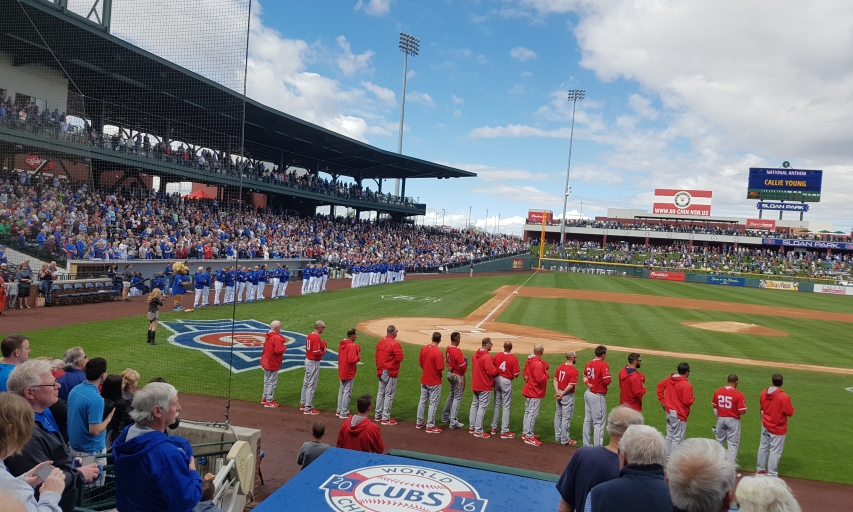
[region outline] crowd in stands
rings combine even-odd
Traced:
[[[381,220],[375,222],[317,215],[307,216],[285,211],[244,209],[239,212],[214,200],[187,200],[178,195],[148,194],[137,189],[120,191],[106,189],[92,190],[88,185],[20,173],[20,179],[8,179],[0,185],[0,234],[7,232],[15,245],[36,244],[50,254],[60,254],[70,259],[103,260],[164,259],[262,258],[277,259],[300,258],[318,259],[328,264],[349,268],[357,264],[404,264],[408,272],[431,271],[441,266],[487,257],[514,254],[525,250],[526,244],[515,236],[411,225]]]
[[[762,249],[738,246],[709,247],[683,244],[656,246],[640,244],[616,243],[603,244],[587,241],[567,241],[563,246],[550,249],[550,257],[594,263],[599,262],[641,265],[648,268],[691,269],[712,272],[755,273],[775,275],[841,279],[853,273],[853,254],[849,252],[836,252],[797,250],[780,251],[773,249]]]
[[[416,207],[411,197],[401,197],[364,187],[355,182],[349,183],[334,181],[305,172],[299,173],[260,161],[210,149],[173,141],[169,142],[150,134],[117,130],[112,133],[100,132],[77,118],[73,118],[79,124],[72,124],[66,114],[46,109],[40,112],[35,102],[25,107],[16,107],[11,98],[0,104],[0,125],[37,132],[41,134],[134,156],[229,176],[343,198],[402,206]]]
[[[828,233],[816,233],[800,231],[759,230],[742,228],[735,224],[725,226],[709,223],[704,224],[698,221],[676,223],[635,221],[625,220],[621,221],[585,219],[569,219],[566,223],[566,227],[582,227],[619,230],[633,230],[663,232],[737,236],[746,236],[757,237],[845,242],[850,241],[851,236]],[[560,221],[556,220],[548,223],[548,225],[560,225]]]

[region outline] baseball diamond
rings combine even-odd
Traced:
[[[347,282],[330,280],[332,293],[301,296],[279,302],[264,301],[236,306],[237,328],[243,332],[262,331],[272,319],[280,319],[288,337],[302,339],[320,318],[330,327],[323,336],[334,351],[349,328],[357,327],[363,363],[358,365],[352,395],[377,392],[372,358],[376,343],[391,322],[398,328],[404,354],[392,414],[401,424],[381,429],[403,433],[406,448],[434,453],[440,440],[465,435],[466,456],[477,459],[479,448],[462,429],[447,429],[427,442],[422,430],[413,429],[420,392],[418,354],[433,332],[442,332],[441,350],[449,345],[451,331],[461,332],[460,347],[468,359],[483,337],[492,337],[496,352],[508,340],[522,363],[537,343],[545,346],[543,359],[554,368],[565,362],[564,352],[576,351],[578,368],[592,358],[592,348],[601,343],[608,347],[608,360],[614,375],[628,352],[641,352],[648,385],[670,374],[681,360],[690,362],[697,401],[686,429],[686,437],[710,437],[715,422],[710,405],[712,395],[730,373],[737,373],[749,409],[742,421],[738,461],[743,471],[753,469],[759,441],[758,396],[773,372],[785,373],[785,387],[798,409],[792,420],[778,471],[784,476],[853,484],[849,476],[829,469],[837,448],[845,443],[842,433],[830,430],[817,439],[800,426],[802,417],[841,418],[842,411],[830,404],[843,403],[852,396],[845,388],[853,387],[853,359],[844,346],[849,322],[849,297],[799,293],[795,298],[783,292],[578,274],[543,272],[440,278],[425,276],[394,285],[400,295],[442,298],[438,302],[387,301],[380,298],[386,291],[369,287],[350,289]],[[175,344],[159,344],[154,351],[140,351],[131,343],[115,343],[117,328],[130,331],[147,322],[133,302],[117,305],[116,320],[105,318],[83,324],[75,322],[92,307],[102,316],[104,307],[82,305],[63,325],[28,332],[36,351],[49,354],[65,346],[64,339],[80,339],[87,352],[107,356],[112,365],[159,373],[186,394],[187,418],[205,417],[219,405],[227,390],[219,382],[229,373],[203,350],[191,350]],[[298,357],[281,371],[276,397],[283,409],[263,409],[264,417],[298,407],[303,375]],[[336,368],[321,369],[314,404],[326,423],[337,405],[339,383]],[[681,322],[733,322],[778,329],[789,336],[777,337],[696,329]],[[232,399],[256,401],[262,389],[262,371],[249,368],[232,376]],[[555,400],[543,399],[536,429],[546,450],[571,449],[558,446],[550,428],[556,409]],[[197,309],[191,319],[179,312],[162,314],[163,323],[226,322],[219,307]],[[508,430],[520,433],[524,404],[519,383],[514,385]],[[666,417],[652,406],[653,393],[645,398],[647,423],[663,431]],[[577,391],[575,411],[569,426],[569,439],[579,439],[584,416]],[[494,438],[477,443],[498,443],[502,450],[538,450],[518,440]],[[467,380],[460,409],[463,422],[473,397]],[[607,410],[618,404],[618,392],[606,395]],[[175,335],[166,329],[157,332],[163,341]],[[441,385],[442,404],[449,393],[449,385]],[[238,340],[253,345],[255,338],[248,334]],[[303,422],[310,431],[310,415]]]

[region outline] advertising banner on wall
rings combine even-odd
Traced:
[[[786,239],[762,239],[762,244],[767,245],[778,245],[795,247],[799,247],[819,249],[840,249],[853,250],[853,243],[829,242],[830,241],[812,240]]]
[[[805,212],[809,212],[810,208],[808,204],[802,203],[765,202],[760,201],[756,203],[756,209],[763,210],[784,211]]]
[[[723,285],[730,286],[745,286],[745,278],[737,277],[715,276],[707,276],[707,283],[710,284]]]
[[[674,281],[685,281],[686,273],[676,272],[670,272],[650,271],[649,275],[649,279],[663,280]]]
[[[542,224],[543,220],[543,215],[545,218],[546,223],[553,221],[553,212],[548,210],[528,210],[527,222],[533,224]]]
[[[524,270],[524,259],[522,258],[513,258],[512,261],[512,270]]]
[[[712,191],[704,190],[657,189],[656,188],[653,209],[653,213],[658,214],[689,216],[711,216]]]
[[[799,291],[798,282],[777,281],[771,280],[760,280],[759,284],[759,288],[774,289],[780,290]]]
[[[853,286],[825,285],[814,285],[813,291],[816,293],[820,293],[838,295],[844,295],[853,296]]]
[[[774,231],[776,226],[776,220],[756,219],[747,219],[746,228],[749,229],[756,229]]]

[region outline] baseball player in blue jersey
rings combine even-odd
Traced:
[[[271,281],[272,285],[271,298],[276,299],[278,298],[280,282],[281,282],[282,272],[281,264],[276,262],[276,267],[273,269]]]
[[[270,278],[270,273],[267,269],[267,265],[263,263],[260,267],[260,273],[258,279],[258,286],[256,296],[256,300],[264,300],[264,295],[265,287],[267,283]]]
[[[236,273],[233,266],[230,266],[225,269],[224,282],[225,293],[224,294],[224,304],[233,304],[235,299],[235,295]]]
[[[248,278],[245,266],[238,266],[236,277],[237,284],[236,288],[236,301],[240,303],[244,302],[244,296],[245,292],[248,282]]]
[[[209,307],[209,295],[210,287],[213,281],[212,270],[211,266],[205,269],[205,285],[202,292],[202,296],[203,302],[201,305],[203,307]]]
[[[291,275],[289,270],[289,266],[285,265],[283,268],[281,280],[280,285],[279,296],[283,298],[287,298],[287,289]]]
[[[225,276],[227,270],[227,266],[225,268],[218,270],[215,275],[214,290],[214,306],[220,305],[220,296],[224,286]]]
[[[202,303],[202,295],[205,284],[206,279],[204,269],[203,267],[198,267],[196,274],[195,272],[194,281],[195,294],[194,299],[193,308],[197,308]]]
[[[321,290],[322,292],[326,292],[326,285],[329,275],[329,269],[327,265],[324,265],[322,269],[322,278],[321,285],[322,289]]]
[[[165,266],[163,274],[166,280],[166,284],[167,288],[166,295],[168,296],[173,286],[174,280],[174,272],[173,267],[174,261],[169,261],[169,263]]]
[[[256,297],[257,288],[259,280],[259,267],[256,266],[255,269],[249,268],[246,275],[248,283],[247,288],[246,298],[246,302],[253,302]]]
[[[307,294],[310,288],[310,283],[313,273],[312,266],[308,264],[303,270],[303,280],[301,293],[304,295]]]

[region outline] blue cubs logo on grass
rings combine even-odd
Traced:
[[[353,470],[341,475],[333,475],[319,488],[325,491],[325,498],[331,508],[339,512],[363,511],[386,512],[405,510],[417,512],[485,512],[488,500],[480,498],[478,491],[467,482],[449,473],[419,466],[401,465],[378,465]]]
[[[220,364],[236,373],[252,370],[260,370],[260,361],[266,334],[269,330],[269,325],[256,320],[245,320],[233,322],[229,319],[220,320],[179,320],[159,323],[175,334],[167,340],[172,344],[184,348],[198,350],[206,354]],[[303,369],[306,355],[306,335],[282,330],[281,334],[285,337],[286,347],[280,372]],[[319,367],[336,369],[338,365],[336,353],[328,349]],[[233,345],[233,358],[231,353]]]

